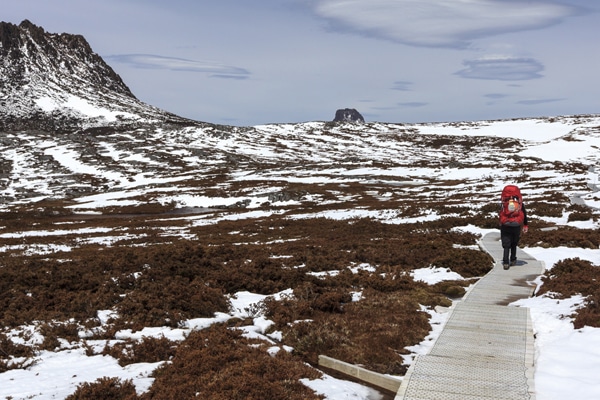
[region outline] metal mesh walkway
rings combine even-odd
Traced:
[[[544,265],[519,249],[517,265],[505,271],[498,261],[493,269],[475,284],[462,301],[454,306],[443,330],[429,354],[418,356],[406,374],[395,399],[400,400],[421,400],[522,399],[535,399],[533,378],[534,366],[533,332],[528,308],[506,307],[510,302],[530,296],[535,288],[530,282],[543,272]],[[481,244],[497,261],[502,259],[502,250],[498,233],[491,233],[484,237]]]

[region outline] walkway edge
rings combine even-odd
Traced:
[[[394,377],[374,372],[358,366],[348,363],[323,355],[319,355],[318,361],[320,366],[334,370],[381,388],[396,393],[401,385],[402,380]]]

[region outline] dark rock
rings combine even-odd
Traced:
[[[344,109],[338,109],[335,115],[334,122],[357,122],[364,123],[365,121],[362,115],[355,109],[346,108]]]

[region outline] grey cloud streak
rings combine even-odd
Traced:
[[[147,54],[124,54],[122,55],[113,55],[105,57],[105,59],[129,65],[136,68],[149,69],[164,69],[174,71],[197,72],[210,74],[210,76],[219,78],[242,79],[246,79],[250,77],[250,72],[243,68],[215,63],[191,60]]]
[[[543,77],[541,73],[545,68],[539,61],[529,58],[493,57],[463,61],[466,68],[455,73],[462,78],[475,79],[509,81],[529,80]]]

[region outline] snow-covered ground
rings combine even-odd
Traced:
[[[22,147],[0,149],[0,156],[11,163],[12,171],[0,191],[0,195],[10,200],[0,207],[32,203],[56,195],[56,181],[82,173],[106,181],[106,190],[82,195],[74,199],[72,208],[79,212],[100,212],[104,207],[140,204],[139,196],[150,196],[161,204],[175,203],[179,207],[204,207],[227,206],[249,199],[245,212],[188,216],[191,226],[214,223],[227,218],[256,218],[283,211],[279,208],[296,204],[301,200],[274,201],[272,210],[256,210],[265,200],[269,192],[276,191],[283,182],[332,183],[343,184],[354,178],[363,181],[393,180],[402,192],[411,193],[411,184],[422,184],[424,179],[470,182],[448,187],[449,191],[470,190],[479,183],[488,182],[494,194],[518,175],[503,164],[507,160],[488,149],[486,154],[461,154],[461,160],[474,167],[451,168],[439,163],[440,159],[458,156],[440,149],[413,149],[414,144],[385,138],[400,131],[417,131],[421,135],[475,136],[520,139],[523,145],[521,165],[528,167],[527,177],[546,183],[580,180],[595,186],[598,177],[594,170],[599,160],[600,116],[580,119],[541,119],[487,122],[473,125],[447,124],[409,125],[369,125],[370,133],[357,137],[360,127],[330,135],[322,134],[323,123],[260,126],[251,131],[228,135],[208,135],[200,127],[177,133],[160,132],[161,141],[186,165],[186,171],[167,168],[149,173],[143,167],[161,165],[151,156],[154,150],[142,151],[146,143],[139,144],[136,151],[97,139],[105,157],[120,165],[117,169],[86,162],[80,148],[49,137],[44,141],[23,134],[18,140]],[[598,400],[600,396],[600,329],[587,327],[575,330],[569,316],[585,301],[579,296],[563,300],[540,296],[515,302],[511,306],[530,307],[536,336],[536,370],[535,379],[537,400]],[[65,343],[62,351],[38,353],[34,364],[27,369],[11,370],[0,374],[0,398],[23,399],[61,399],[74,392],[78,384],[106,376],[131,379],[140,393],[152,384],[151,372],[160,364],[135,364],[123,368],[110,356],[86,356],[84,349]],[[234,182],[273,181],[272,187],[257,187],[248,192],[229,196],[210,195],[178,183],[203,174],[219,163],[220,151],[275,162],[294,156],[299,161],[295,167],[263,170],[242,168],[229,175]],[[265,296],[244,292],[231,297],[231,313],[216,315],[212,318],[191,320],[182,328],[147,328],[139,332],[121,331],[116,337],[121,339],[162,336],[179,341],[192,329],[198,329],[238,316],[247,316],[251,305],[263,300]],[[365,386],[325,375],[323,379],[303,382],[329,399],[377,399],[377,393]],[[400,216],[393,210],[349,209],[294,214],[291,218],[325,217],[334,219],[373,218],[395,224],[414,222],[416,218]],[[527,252],[545,263],[548,270],[560,259],[579,257],[600,266],[600,249],[528,248]],[[0,233],[0,240],[31,236],[46,236],[49,245],[29,246],[26,251],[40,253],[69,250],[66,246],[52,243],[52,237],[78,232],[65,228]],[[278,333],[264,334],[272,323],[261,316],[254,316],[254,325],[245,328],[246,334],[273,342],[273,352],[290,350],[278,345]],[[584,174],[563,175],[548,168],[536,172],[533,163],[575,162],[590,165],[590,170]],[[432,331],[424,342],[409,349],[415,354],[427,353],[443,326],[447,314],[426,310],[431,316]],[[432,284],[445,279],[459,279],[456,273],[431,267],[413,271],[413,278]],[[336,163],[354,153],[377,162],[374,166],[339,167]],[[599,229],[593,221],[568,222],[566,215],[560,218],[545,218],[550,222],[582,228]],[[53,159],[54,169],[34,163],[29,148]],[[592,207],[600,208],[600,198],[591,190],[579,192],[584,203]],[[105,230],[97,240],[107,244],[123,238]],[[195,147],[213,152],[209,161],[187,150]],[[417,220],[437,219],[436,213],[424,210]],[[0,242],[0,254],[19,249],[19,245],[5,245]],[[404,159],[389,169],[382,165],[387,159]],[[529,194],[541,194],[545,189],[534,186],[527,188]],[[389,193],[376,193],[382,202],[394,195],[391,188]],[[471,227],[461,227],[483,236],[488,231]],[[415,160],[432,159],[432,166],[417,165]],[[302,201],[320,199],[308,192]],[[428,196],[421,185],[415,195]],[[99,309],[98,318],[104,318],[109,311]],[[38,195],[19,196],[25,189]],[[22,340],[16,330],[14,340]],[[33,334],[29,341],[41,340]],[[313,163],[310,170],[302,163]]]
[[[537,400],[562,400],[566,398],[581,400],[594,400],[600,398],[600,381],[597,376],[600,371],[600,329],[587,327],[575,330],[569,317],[584,301],[580,296],[559,300],[543,296],[516,301],[512,306],[530,307],[535,332],[536,364],[535,384]],[[82,347],[69,348],[65,343],[65,349],[57,352],[42,351],[36,358],[35,364],[27,369],[13,370],[0,374],[0,398],[25,399],[61,399],[74,392],[81,382],[91,382],[105,376],[131,379],[140,393],[152,384],[150,373],[161,364],[134,364],[121,368],[113,357],[98,355],[88,357]],[[263,300],[266,296],[241,291],[231,298],[231,313],[217,315],[213,318],[188,320],[185,328],[146,328],[139,332],[123,331],[116,335],[117,339],[152,337],[166,337],[172,340],[182,340],[190,330],[204,328],[215,322],[221,322],[233,317],[247,317],[253,305]],[[374,390],[359,384],[324,375],[320,380],[304,380],[303,383],[330,399],[376,399],[380,395]],[[569,257],[579,257],[600,266],[600,250],[557,248],[553,249],[527,248],[527,252],[544,262],[549,270],[559,260]],[[443,327],[447,314],[425,309],[431,316],[432,331],[423,343],[409,348],[413,355],[427,353]],[[264,335],[271,322],[260,316],[254,316],[254,325],[244,328],[248,336],[261,338],[273,342],[273,351],[280,351],[282,347],[277,345],[278,333]],[[431,284],[448,279],[460,279],[459,275],[450,271],[433,267],[413,271],[414,278]],[[471,226],[456,228],[483,234],[488,232]],[[88,345],[104,346],[105,341],[88,341]],[[99,317],[106,319],[110,311],[99,311]]]

